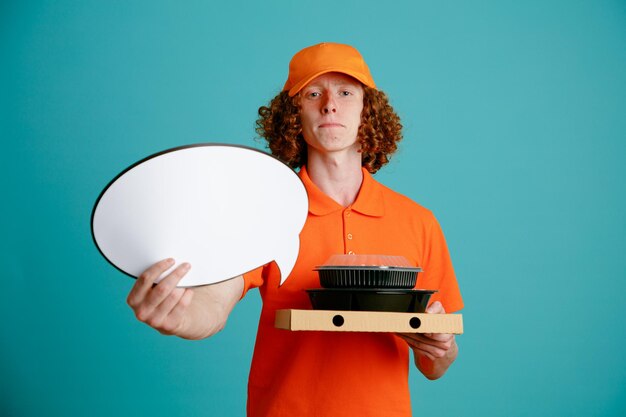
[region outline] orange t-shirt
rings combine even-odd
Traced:
[[[442,231],[432,213],[409,199],[380,184],[365,169],[363,182],[356,200],[351,206],[344,208],[321,191],[311,180],[304,166],[298,173],[306,188],[309,200],[309,213],[300,237],[301,246],[295,267],[284,284],[279,287],[279,273],[275,262],[244,275],[245,285],[244,294],[249,288],[259,287],[263,304],[249,380],[247,409],[249,416],[347,417],[386,416],[411,416],[411,408],[408,383],[409,354],[406,342],[391,333],[364,333],[279,330],[274,327],[275,310],[280,309],[311,309],[306,289],[320,288],[319,279],[314,267],[323,264],[332,254],[374,254],[403,256],[425,271],[418,275],[417,288],[440,290],[430,299],[441,301],[447,313],[462,309],[463,304]]]

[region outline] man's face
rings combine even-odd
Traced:
[[[346,150],[353,151],[358,151],[357,134],[361,119],[361,112],[363,108],[363,88],[360,82],[349,76],[339,73],[326,73],[314,79],[299,92],[301,98],[300,102],[301,106],[300,114],[303,136],[310,150],[325,153],[337,152]]]

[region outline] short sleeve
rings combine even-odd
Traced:
[[[265,265],[255,269],[244,274],[243,273],[244,283],[244,287],[241,298],[243,298],[250,289],[255,288],[262,286],[265,280],[264,275],[266,274],[264,273]]]
[[[436,218],[433,216],[428,229],[424,248],[423,261],[421,266],[424,270],[420,275],[418,279],[418,287],[426,289],[435,289],[439,291],[432,297],[431,302],[440,301],[445,309],[446,313],[452,313],[462,309],[464,305],[443,232]]]

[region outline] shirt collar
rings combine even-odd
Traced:
[[[368,216],[379,217],[384,215],[384,203],[382,189],[382,185],[376,181],[366,169],[362,168],[363,176],[363,181],[355,202],[349,208],[352,210]],[[302,166],[298,174],[306,189],[309,200],[309,212],[314,215],[323,216],[345,208],[328,196],[315,185],[309,176],[305,166]]]

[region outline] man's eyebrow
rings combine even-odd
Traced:
[[[338,80],[340,81],[332,82],[331,85],[336,86],[343,86],[358,87],[360,83],[347,80]],[[312,82],[304,87],[303,89],[310,88],[323,88],[322,84],[314,82]]]
[[[352,86],[357,87],[359,84],[356,82],[349,81],[345,80],[341,80],[343,81],[339,81],[332,84],[334,85],[341,86]]]

